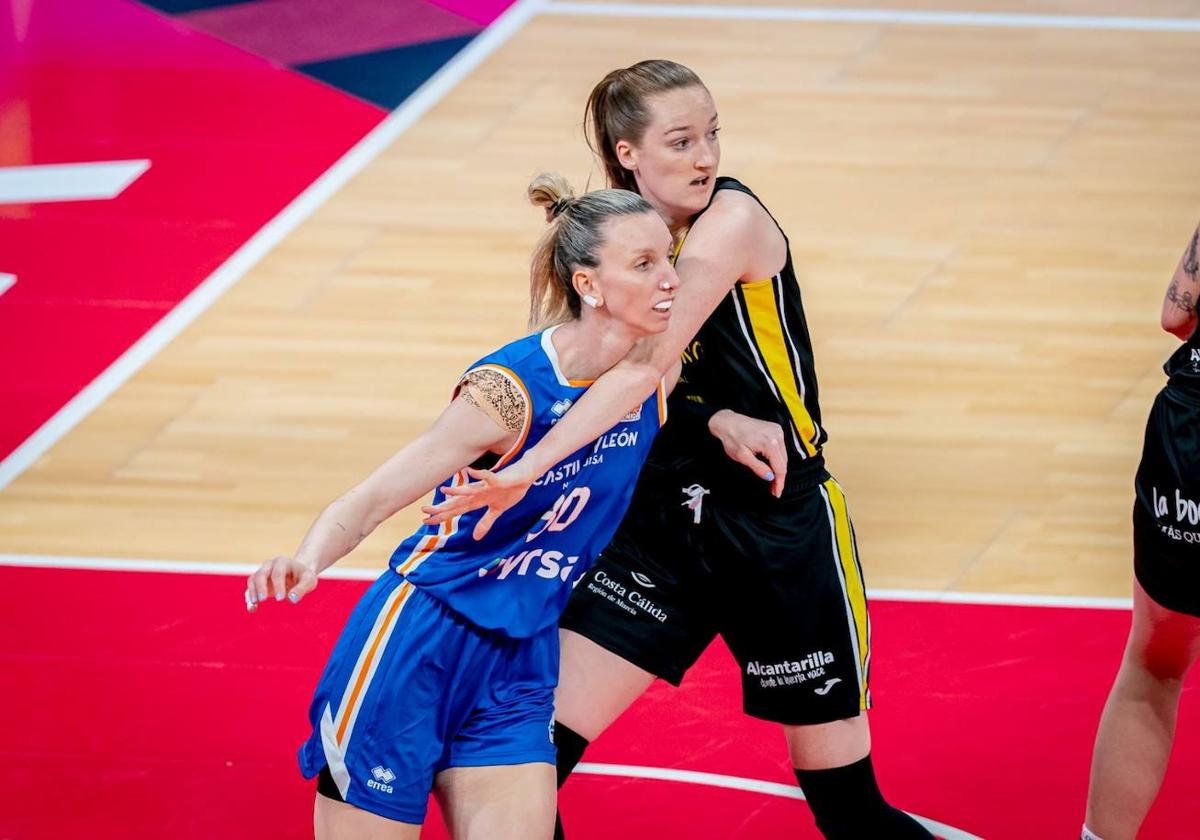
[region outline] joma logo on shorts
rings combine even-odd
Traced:
[[[835,658],[833,654],[825,651],[817,651],[810,654],[798,661],[788,661],[764,664],[756,661],[748,663],[746,667],[747,675],[758,676],[773,676],[804,673],[834,662]]]

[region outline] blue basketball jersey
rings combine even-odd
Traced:
[[[479,627],[500,632],[514,638],[529,638],[557,621],[573,587],[613,535],[629,503],[636,478],[667,412],[661,384],[656,393],[598,440],[568,457],[539,478],[521,501],[498,519],[483,540],[476,541],[471,534],[483,511],[471,511],[438,526],[423,526],[396,548],[389,563],[396,572]],[[472,365],[468,370],[492,369],[509,379],[526,398],[526,421],[515,446],[501,457],[495,469],[518,458],[526,449],[536,444],[592,383],[567,380],[560,369],[551,339],[554,327],[509,344]],[[468,478],[461,471],[443,483],[461,486]],[[434,504],[444,500],[440,488],[434,493]]]

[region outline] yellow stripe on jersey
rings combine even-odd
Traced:
[[[807,454],[811,456],[818,453],[814,442],[817,438],[816,427],[798,390],[797,383],[801,374],[793,366],[777,305],[774,278],[740,284],[740,289],[746,302],[746,307],[755,343],[767,366],[768,372],[787,408]]]
[[[690,231],[690,226],[681,232],[673,250],[670,260],[673,266],[676,264],[687,236]]]
[[[859,658],[860,690],[860,707],[864,710],[869,707],[869,694],[868,677],[870,653],[870,627],[864,582],[859,569],[846,501],[840,486],[832,478],[823,483],[832,511],[838,559],[844,577],[848,605],[853,618]]]

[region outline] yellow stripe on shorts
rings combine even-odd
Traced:
[[[870,656],[870,627],[864,581],[860,571],[845,496],[836,481],[829,479],[823,485],[831,508],[837,555],[845,587],[848,608],[853,621],[860,679],[860,708],[864,710],[869,707],[868,669]]]

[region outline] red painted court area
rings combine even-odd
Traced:
[[[301,606],[271,604],[252,616],[244,611],[240,577],[0,567],[4,689],[0,709],[0,838],[298,838],[311,836],[311,787],[297,772],[293,754],[306,733],[306,703],[343,620],[366,583],[328,580]],[[1130,616],[1123,611],[877,601],[873,606],[876,764],[890,798],[909,810],[980,837],[1020,840],[1076,836],[1081,819],[1092,737],[1105,694],[1116,668]],[[792,779],[778,730],[740,714],[737,674],[723,646],[711,648],[678,691],[658,684],[588,752],[588,762],[689,770],[787,784]],[[691,840],[762,840],[815,837],[804,803],[776,796],[680,782],[579,775],[563,791],[570,839],[681,837]],[[1185,694],[1173,766],[1143,836],[1168,840],[1194,838],[1200,810],[1193,783],[1200,772],[1200,699],[1194,679]],[[424,836],[446,837],[435,818]]]
[[[4,371],[4,411],[0,413],[0,459],[4,458],[132,345],[385,116],[385,112],[303,76],[180,25],[130,0],[65,0],[55,3],[16,3],[6,15],[0,2],[0,168],[145,160],[150,167],[114,199],[0,202],[0,274],[15,275],[17,282],[0,295],[0,366]]]

